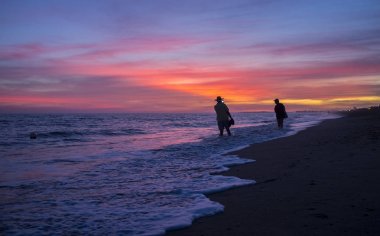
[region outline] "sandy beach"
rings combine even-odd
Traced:
[[[192,226],[184,229],[168,232],[167,235],[261,235],[380,235],[380,114],[379,109],[367,109],[348,113],[342,118],[324,121],[320,125],[310,128],[295,135],[254,145],[234,153],[242,157],[256,160],[256,162],[233,167],[223,174],[257,181],[256,185],[251,185],[209,195],[209,199],[223,204],[225,208],[224,212],[213,216],[200,218],[194,221]]]

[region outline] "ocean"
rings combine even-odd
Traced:
[[[253,161],[223,154],[252,144],[290,135],[327,119],[337,118],[334,114],[322,112],[298,112],[290,113],[283,130],[277,129],[274,113],[234,113],[235,124],[232,129],[233,136],[219,137],[214,114],[159,114],[155,113],[123,114],[0,114],[0,231],[2,235],[104,235],[108,234],[125,235],[162,235],[167,230],[188,226],[196,218],[223,212],[223,205],[209,200],[205,194],[244,185],[254,184],[255,180],[248,180],[218,175],[230,166]],[[36,133],[37,139],[29,139],[32,132]]]

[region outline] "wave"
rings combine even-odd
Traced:
[[[8,120],[0,120],[0,124],[8,124],[11,122]]]
[[[39,126],[29,126],[29,120],[13,127],[20,127],[16,134],[17,142],[27,144],[16,148],[4,148],[4,163],[12,163],[13,169],[3,167],[8,177],[0,186],[0,192],[12,199],[22,194],[27,194],[30,201],[12,202],[3,209],[3,215],[9,215],[5,224],[10,227],[20,226],[20,230],[33,230],[34,234],[56,234],[69,231],[79,225],[85,229],[84,234],[100,233],[115,229],[115,234],[144,235],[157,235],[164,234],[166,230],[179,228],[190,225],[195,218],[213,214],[223,211],[224,206],[208,199],[205,195],[231,188],[256,183],[252,180],[244,180],[233,177],[217,175],[231,166],[252,161],[222,154],[252,144],[286,135],[295,127],[291,124],[314,121],[316,114],[310,117],[291,115],[284,130],[278,130],[270,113],[261,115],[253,114],[236,114],[235,118],[238,123],[233,129],[233,137],[218,137],[214,115],[198,116],[192,114],[175,117],[174,115],[125,115],[119,117],[126,119],[91,119],[84,119],[85,122],[76,122],[80,117],[73,117],[70,129],[50,119],[42,120]],[[44,213],[53,221],[45,220],[30,222],[30,217],[41,217]],[[29,141],[28,133],[35,130],[38,139]],[[191,125],[207,129],[190,129]],[[7,187],[16,184],[15,188]]]
[[[146,132],[140,129],[131,129],[113,130],[109,130],[105,129],[103,130],[91,130],[75,131],[77,130],[69,131],[53,131],[49,132],[41,133],[36,132],[38,137],[41,138],[66,138],[90,136],[124,136],[129,135],[146,134]]]
[[[130,128],[130,129],[112,130],[102,130],[93,134],[99,134],[107,136],[118,136],[131,135],[142,134],[146,134],[146,132],[140,129],[136,129]]]
[[[65,159],[51,159],[53,160],[45,161],[44,164],[54,164],[58,163],[71,164],[76,164],[84,162],[81,160]]]
[[[53,132],[41,133],[37,133],[38,137],[48,137],[46,138],[55,137],[63,137],[80,136],[84,134],[82,132],[72,131],[51,131]]]

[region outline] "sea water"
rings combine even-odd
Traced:
[[[164,234],[166,230],[188,226],[195,218],[213,214],[223,211],[223,205],[210,201],[204,194],[244,185],[255,184],[255,180],[249,180],[217,175],[232,165],[241,164],[252,161],[222,154],[256,143],[293,134],[326,119],[335,118],[336,115],[320,112],[299,112],[290,113],[283,130],[278,130],[273,113],[234,113],[235,125],[231,128],[233,136],[219,137],[215,118],[215,114],[40,114],[18,114],[0,115],[0,233],[6,235],[72,235],[79,234],[104,235],[108,234],[127,235],[157,235]],[[32,132],[36,133],[37,139],[29,139]]]

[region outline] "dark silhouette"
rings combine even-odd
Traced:
[[[229,111],[229,109],[220,96],[218,96],[215,101],[217,101],[217,103],[214,107],[215,111],[217,115],[217,122],[220,133],[220,136],[222,136],[225,128],[229,136],[231,136],[231,133],[229,127],[234,124],[234,121]]]
[[[274,101],[276,105],[275,104],[274,111],[275,111],[278,125],[278,126],[281,130],[283,127],[283,122],[285,118],[288,118],[288,116],[286,112],[285,106],[281,103],[280,104],[279,99],[276,98]]]
[[[30,133],[30,139],[37,139],[37,134],[35,132],[31,132],[33,133]]]

